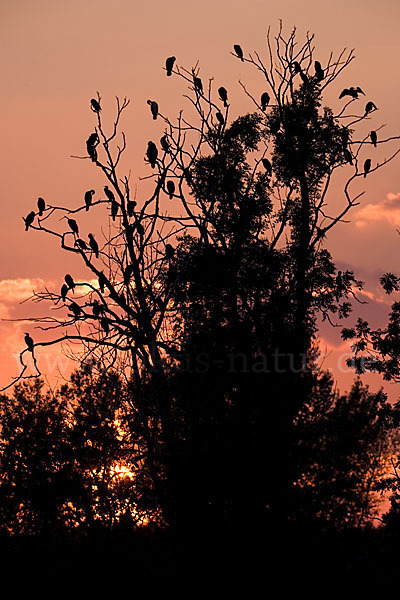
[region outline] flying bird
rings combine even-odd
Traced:
[[[25,223],[25,231],[28,231],[29,228],[32,224],[35,218],[35,213],[36,212],[32,211],[25,217],[27,218],[23,218],[23,219]]]
[[[109,189],[107,185],[105,186],[104,187],[104,191],[109,201],[110,199],[111,203],[113,201],[115,201],[115,197],[113,191]]]
[[[92,250],[95,254],[96,258],[100,257],[99,256],[99,248],[97,243],[92,233],[89,233],[88,235],[90,242],[89,240],[89,245]]]
[[[366,115],[374,110],[377,110],[377,108],[375,104],[371,101],[367,103],[365,107],[365,115]]]
[[[134,212],[134,208],[136,207],[137,203],[138,202],[134,201],[129,200],[127,203],[127,212],[129,217],[132,217]]]
[[[165,64],[166,66],[167,76],[171,76],[174,64],[176,59],[175,56],[172,56],[167,58]]]
[[[175,251],[175,250],[171,244],[167,244],[165,247],[165,255],[167,259],[171,259],[174,257]]]
[[[315,76],[317,81],[322,81],[324,78],[324,71],[319,61],[315,61],[314,65],[315,67]]]
[[[94,195],[95,191],[96,190],[88,190],[90,191],[86,191],[84,195],[84,199],[86,207],[86,211],[89,211],[89,209],[92,203],[92,196]]]
[[[155,120],[157,119],[158,111],[158,103],[154,101],[150,100],[147,100],[147,103],[150,107],[153,118],[153,120]]]
[[[170,149],[170,147],[166,134],[160,139],[160,142],[161,146],[164,151],[164,152],[169,153]]]
[[[92,110],[97,113],[98,113],[101,111],[101,107],[99,101],[93,98],[92,98],[90,102]]]
[[[26,332],[25,335],[25,341],[28,351],[29,351],[33,354],[34,345],[34,341],[33,340],[30,336],[28,332]]]
[[[146,153],[148,161],[150,162],[152,168],[154,168],[156,164],[158,153],[158,151],[156,146],[153,141],[149,141],[148,144],[147,153]]]
[[[68,218],[67,220],[68,224],[72,231],[75,235],[79,235],[79,229],[76,220]]]
[[[260,103],[261,101],[261,107],[263,111],[265,111],[267,106],[268,106],[270,99],[269,93],[265,92],[263,94],[262,92]]]
[[[194,87],[197,92],[201,94],[203,93],[203,86],[201,78],[197,77],[193,72],[193,79]]]
[[[244,62],[243,53],[241,46],[237,44],[236,43],[233,47],[236,54],[239,59],[243,62]]]
[[[69,287],[64,283],[61,288],[61,292],[60,294],[63,302],[65,302]]]
[[[373,145],[376,149],[377,143],[377,132],[375,131],[371,131],[370,134],[370,138]]]
[[[67,274],[66,275],[64,279],[69,289],[73,290],[75,287],[75,283],[71,275]]]
[[[39,197],[37,203],[39,214],[39,216],[42,216],[45,209],[45,201],[43,198]]]
[[[364,163],[364,178],[365,178],[367,174],[370,170],[371,166],[371,159],[366,159],[366,161]]]
[[[168,180],[166,185],[169,195],[169,199],[172,199],[175,191],[175,184],[172,180]]]
[[[267,175],[271,176],[272,172],[272,167],[271,163],[267,158],[263,158],[262,161],[262,163],[267,173]]]
[[[218,93],[221,100],[224,104],[224,107],[227,107],[227,100],[228,98],[227,91],[224,87],[220,87],[218,90]]]

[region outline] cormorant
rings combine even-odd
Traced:
[[[224,123],[224,118],[221,112],[219,111],[217,111],[216,116],[216,118],[220,124],[221,125],[225,124]]]
[[[322,81],[324,78],[324,71],[319,61],[315,61],[314,66],[315,64],[315,76],[317,81]]]
[[[371,101],[367,103],[365,107],[365,115],[366,115],[372,111],[377,109],[376,105]]]
[[[301,67],[299,62],[295,61],[292,64],[292,66],[294,73],[300,73],[301,71]]]
[[[193,73],[193,80],[195,89],[197,92],[202,94],[203,92],[203,87],[202,80]]]
[[[356,87],[349,87],[351,88],[347,88],[343,89],[343,90],[339,96],[339,99],[344,98],[342,97],[348,96],[352,97],[354,99],[358,99],[359,94],[366,95],[360,87],[354,88]]]
[[[171,76],[171,75],[175,61],[176,60],[175,56],[172,56],[167,58],[165,63],[167,72],[167,76]]]
[[[26,332],[25,335],[25,341],[28,351],[31,351],[29,352],[33,353],[34,346],[34,342],[32,338],[30,336],[28,332]]]
[[[160,139],[160,143],[163,150],[167,153],[169,153],[170,149],[170,147],[166,134]]]
[[[158,111],[158,103],[154,101],[150,100],[147,100],[147,103],[150,107],[153,118],[153,120],[155,120],[157,119]]]
[[[64,283],[61,288],[61,297],[63,301],[64,303],[68,292],[69,287]]]
[[[93,146],[87,145],[87,150],[88,154],[92,161],[92,162],[96,162],[98,157],[97,151],[95,147]]]
[[[113,221],[115,221],[115,218],[118,212],[119,205],[114,199],[111,204],[111,216]]]
[[[106,281],[106,279],[103,272],[100,272],[99,279],[98,277],[99,286],[101,293],[104,293],[105,289]]]
[[[99,256],[99,248],[97,243],[92,233],[89,233],[88,235],[90,242],[89,240],[89,245],[93,252],[95,253],[97,259]]]
[[[218,90],[218,93],[221,100],[224,104],[224,107],[227,107],[227,97],[228,99],[227,91],[224,87],[220,87]]]
[[[100,316],[101,310],[99,303],[97,299],[95,299],[92,304],[92,309],[93,315],[96,319],[97,318]]]
[[[76,220],[69,218],[67,220],[68,224],[72,231],[75,235],[79,235],[79,229]]]
[[[115,199],[114,193],[109,189],[107,185],[105,186],[104,187],[104,191],[107,197],[110,201],[114,201]]]
[[[169,194],[169,199],[172,199],[175,191],[175,184],[172,180],[168,180],[166,184],[167,189]]]
[[[42,216],[45,209],[45,201],[43,198],[39,197],[37,203],[39,214],[39,216]]]
[[[153,141],[149,141],[148,144],[147,153],[146,153],[148,161],[150,162],[152,168],[154,168],[156,164],[158,153],[158,151],[156,146]]]
[[[124,282],[126,286],[128,285],[131,277],[133,273],[133,265],[131,264],[129,264],[124,271]]]
[[[268,175],[271,176],[272,172],[272,166],[270,162],[267,158],[263,158],[262,161],[262,163]]]
[[[346,148],[344,150],[344,156],[347,162],[352,165],[353,163],[351,152]]]
[[[101,107],[97,99],[92,98],[90,102],[91,103],[91,107],[94,112],[98,113],[101,111]]]
[[[69,289],[73,290],[75,287],[75,283],[72,277],[68,274],[67,273],[64,279]]]
[[[300,73],[299,73],[302,80],[304,84],[308,84],[309,82],[309,80],[306,74],[301,70],[300,69]]]
[[[107,318],[106,317],[102,317],[100,321],[101,325],[101,326],[107,335],[109,332],[109,322]]]
[[[79,238],[77,238],[75,242],[76,246],[77,244],[79,248],[83,250],[88,250],[88,249],[87,245],[85,241]]]
[[[86,207],[86,212],[87,210],[88,212],[92,202],[92,196],[94,195],[95,191],[96,190],[88,190],[90,191],[86,191],[84,195],[84,199]]]
[[[130,201],[130,199],[127,203],[127,212],[129,217],[132,217],[134,212],[135,206],[136,208],[137,202],[135,201]]]
[[[265,92],[263,94],[262,92],[260,103],[261,101],[261,107],[263,111],[265,111],[267,106],[268,106],[270,99],[269,93]]]
[[[73,302],[69,305],[69,308],[72,312],[74,314],[75,318],[78,318],[80,315],[82,311],[80,306],[77,303]]]
[[[171,244],[167,244],[165,247],[165,255],[167,259],[171,259],[174,257],[175,251],[175,250]]]
[[[371,159],[366,159],[366,161],[364,163],[364,178],[365,178],[367,174],[370,170],[371,166]]]
[[[236,43],[233,47],[236,54],[241,61],[244,62],[243,53],[241,46],[237,44]]]
[[[370,134],[370,138],[373,145],[376,149],[377,143],[377,132],[375,131],[371,131]]]
[[[91,134],[90,135],[86,142],[87,146],[94,146],[98,145],[100,140],[97,132],[95,132]]]
[[[27,218],[23,218],[23,219],[25,223],[25,231],[28,231],[29,228],[32,224],[35,218],[35,213],[36,212],[32,211],[25,217]]]

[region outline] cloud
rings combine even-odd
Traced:
[[[357,227],[365,227],[367,224],[372,222],[387,221],[394,226],[400,226],[400,193],[388,193],[385,199],[375,204],[368,204],[357,212],[355,216],[355,223]]]
[[[0,281],[0,303],[11,303],[20,302],[27,299],[32,296],[34,290],[40,291],[45,287],[46,283],[44,280],[35,278],[21,278],[17,279],[6,279]]]

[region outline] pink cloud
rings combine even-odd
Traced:
[[[387,221],[394,226],[400,226],[400,193],[388,193],[385,199],[375,204],[368,204],[357,212],[355,216],[355,223],[357,227],[365,227],[368,223],[382,221]]]

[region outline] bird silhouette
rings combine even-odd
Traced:
[[[149,141],[148,144],[147,153],[146,153],[148,161],[150,162],[152,168],[154,168],[156,164],[158,153],[158,151],[156,146],[153,141]]]
[[[166,244],[165,249],[165,255],[167,259],[171,259],[174,257],[175,251],[175,250],[171,244]]]
[[[377,108],[375,104],[371,101],[370,101],[366,104],[365,109],[365,115],[366,115],[373,111],[373,110],[377,110]]]
[[[267,158],[263,158],[262,161],[262,163],[267,173],[267,175],[271,176],[272,172],[272,166],[270,162]]]
[[[370,170],[371,166],[371,159],[366,159],[364,163],[364,178],[365,178],[367,174]]]
[[[71,276],[72,275],[66,274],[64,279],[69,289],[74,290],[75,286],[75,282]]]
[[[201,78],[197,77],[193,72],[193,80],[195,91],[201,94],[203,93],[203,86]]]
[[[87,245],[85,241],[79,238],[77,239],[76,239],[75,243],[80,249],[84,250],[88,250],[88,249]]]
[[[97,243],[92,233],[89,233],[88,235],[90,242],[89,240],[89,245],[92,250],[95,254],[96,258],[100,257],[99,256],[99,248]]]
[[[28,231],[29,228],[32,224],[35,218],[36,214],[34,211],[32,211],[24,218],[23,219],[25,223],[25,231]]]
[[[97,299],[95,299],[92,303],[92,312],[94,317],[97,318],[99,317],[101,312],[101,308]]]
[[[227,91],[224,87],[220,87],[218,90],[218,93],[221,100],[224,104],[224,107],[227,107],[227,100],[228,98]]]
[[[104,191],[109,201],[110,199],[111,203],[113,201],[115,201],[115,197],[113,191],[109,189],[107,185],[105,186],[104,187]]]
[[[65,302],[69,287],[65,284],[63,284],[61,288],[61,290],[60,294],[63,301],[64,302]]]
[[[100,321],[101,326],[103,330],[104,330],[106,334],[108,334],[110,330],[109,327],[109,321],[106,317],[102,317]]]
[[[87,145],[87,150],[88,154],[92,161],[93,162],[97,162],[98,155],[95,146],[93,146]]]
[[[106,279],[103,272],[100,272],[98,280],[101,293],[104,293],[105,289],[106,281]]]
[[[216,118],[221,126],[222,125],[223,125],[225,121],[224,122],[224,118],[221,112],[219,111],[218,110],[216,114]]]
[[[270,99],[269,93],[265,92],[263,93],[262,93],[260,101],[262,110],[265,111],[267,106],[268,106]]]
[[[87,146],[97,146],[99,143],[99,137],[97,133],[98,132],[95,132],[91,134],[90,135],[86,142]]]
[[[376,149],[377,143],[377,132],[375,131],[371,131],[370,134],[370,138],[373,145]]]
[[[70,228],[74,234],[78,236],[79,234],[79,230],[77,222],[74,219],[68,218],[67,221]]]
[[[28,332],[26,332],[25,335],[25,341],[28,351],[29,351],[33,354],[34,345],[34,341],[33,340],[30,336]]]
[[[86,207],[86,211],[89,211],[89,209],[92,203],[92,198],[95,192],[95,190],[87,190],[84,195],[84,199]]]
[[[82,311],[81,307],[77,304],[77,303],[73,302],[68,306],[69,310],[71,310],[75,318],[77,318],[81,315]]]
[[[243,62],[244,62],[243,53],[241,46],[237,44],[236,43],[233,47],[236,54],[239,59]]]
[[[90,102],[92,110],[97,113],[98,113],[101,111],[101,107],[99,101],[93,98],[92,98]]]
[[[158,103],[154,101],[150,100],[147,100],[147,103],[150,107],[153,118],[153,120],[155,120],[157,119],[158,111]]]
[[[317,81],[322,81],[324,78],[324,71],[319,61],[315,61],[314,65],[315,67],[315,77]]]
[[[137,204],[137,202],[135,201],[130,201],[130,199],[127,203],[127,212],[129,217],[132,217],[134,213],[134,210]]]
[[[118,213],[119,204],[114,200],[113,200],[111,204],[111,216],[113,221],[115,221],[115,218]]]
[[[176,60],[175,56],[172,56],[167,58],[165,63],[167,74],[167,76],[171,76],[174,64]]]
[[[342,97],[348,96],[352,97],[354,99],[358,99],[360,92],[362,95],[366,95],[360,87],[354,88],[356,87],[349,87],[351,88],[347,88],[343,89],[343,90],[339,96],[339,99],[344,98]]]
[[[132,264],[129,264],[124,271],[124,284],[127,286],[133,273],[133,270],[134,268]]]
[[[302,80],[304,84],[308,84],[309,82],[309,80],[307,76],[303,71],[304,70],[300,70],[300,73],[299,73]]]
[[[346,148],[344,150],[344,155],[346,162],[352,165],[353,163],[351,152]]]
[[[43,198],[39,197],[37,201],[37,205],[39,213],[39,216],[42,216],[45,209],[45,201]]]
[[[169,194],[169,199],[172,199],[175,191],[175,184],[172,180],[168,180],[166,184],[167,189]]]
[[[164,151],[164,152],[169,153],[170,149],[170,147],[166,134],[165,135],[161,137],[160,142],[161,146]]]
[[[294,73],[297,74],[301,72],[301,67],[299,62],[295,61],[294,61],[291,66]]]

